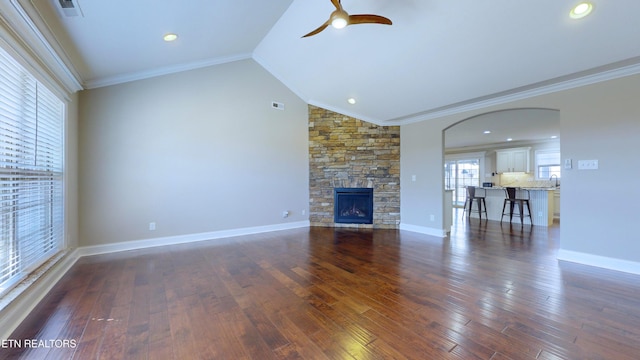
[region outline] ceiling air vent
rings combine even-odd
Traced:
[[[77,3],[74,2],[74,0],[59,0],[60,7],[63,14],[68,17],[73,17],[81,15],[80,9]]]

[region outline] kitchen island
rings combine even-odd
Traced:
[[[518,188],[517,197],[526,197],[526,190],[529,191],[529,200],[531,207],[531,218],[533,221],[533,225],[545,226],[549,226],[553,224],[554,212],[554,191],[557,189],[553,187],[543,188],[526,188]],[[479,196],[485,195],[487,211],[486,217],[490,220],[500,221],[504,202],[506,195],[505,188],[501,187],[485,187],[476,189],[476,195]],[[513,223],[520,224],[520,217],[518,213],[518,207],[516,204],[514,211]],[[477,208],[477,202],[474,202],[471,217],[478,217]],[[531,224],[525,205],[525,211],[524,224]],[[505,215],[502,221],[509,224],[509,216]],[[505,213],[510,209],[508,204]],[[465,216],[469,215],[467,210]],[[485,213],[482,217],[485,218]]]

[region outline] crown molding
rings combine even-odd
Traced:
[[[640,74],[640,57],[628,59],[623,61],[534,84],[445,106],[406,116],[384,120],[370,117],[343,108],[328,105],[310,98],[303,93],[292,87],[283,76],[279,76],[267,63],[254,54],[253,58],[262,66],[281,82],[309,104],[365,121],[381,126],[396,126],[425,121],[476,110],[520,100],[567,90],[633,75]]]
[[[244,60],[251,59],[251,54],[240,54],[232,56],[219,58],[209,59],[202,61],[193,62],[180,64],[172,66],[158,68],[109,77],[100,78],[87,81],[84,84],[85,88],[90,89],[114,85],[166,75],[192,70],[212,66]]]
[[[424,121],[481,109],[520,100],[567,90],[634,75],[640,74],[640,58],[633,58],[624,61],[559,78],[483,97],[455,104],[438,109],[435,109],[403,117],[388,120],[384,123],[395,124],[407,124]]]
[[[1,19],[8,31],[3,34],[3,39],[7,42],[14,52],[20,56],[36,74],[40,80],[54,86],[58,90],[67,94],[82,90],[82,86],[77,73],[61,47],[54,38],[47,25],[43,22],[35,9],[29,1],[21,0],[0,1],[0,13]]]

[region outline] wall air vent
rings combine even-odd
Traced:
[[[274,101],[272,101],[271,106],[273,109],[284,110],[285,107],[283,103],[278,102]]]
[[[81,14],[81,12],[76,0],[58,0],[60,5],[60,9],[63,14],[68,17],[73,17],[82,15]]]

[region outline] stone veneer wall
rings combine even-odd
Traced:
[[[310,105],[309,110],[310,200],[310,222],[312,226],[330,226],[369,228],[398,228],[400,220],[400,126],[380,126]],[[334,187],[362,187],[374,189],[374,209],[373,224],[334,224]]]

